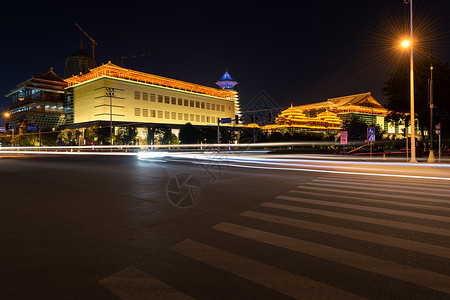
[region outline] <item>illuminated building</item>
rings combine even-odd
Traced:
[[[219,118],[234,118],[237,92],[227,89],[218,89],[141,72],[123,68],[109,62],[93,69],[88,73],[71,77],[64,80],[68,83],[66,99],[66,106],[67,124],[71,127],[85,127],[95,124],[109,126],[112,117],[113,125],[118,126],[132,124],[136,126],[142,126],[159,124],[168,125],[176,129],[189,122],[194,125],[209,126],[216,126]]]
[[[61,78],[55,74],[52,68],[47,71],[31,78],[26,81],[19,84],[5,96],[12,99],[12,103],[8,108],[10,116],[10,121],[14,124],[18,126],[24,122],[28,125],[50,128],[55,128],[64,124],[65,120],[64,113],[65,88],[69,85]]]
[[[233,93],[234,95],[233,100],[234,98],[235,106],[235,113],[240,119],[241,115],[240,106],[238,92],[234,90],[234,86],[238,83],[230,76],[227,69],[224,74],[216,83],[221,89],[224,89],[229,91]],[[238,123],[239,125],[239,121],[238,119]]]
[[[275,121],[275,125],[269,125],[262,127],[263,130],[272,131],[276,131],[281,129],[285,129],[313,131],[336,131],[340,130],[343,121],[354,116],[361,118],[367,125],[372,126],[379,125],[384,129],[387,124],[385,124],[385,117],[388,113],[388,110],[375,100],[370,92],[366,93],[328,99],[327,101],[298,106],[293,106],[281,112]]]

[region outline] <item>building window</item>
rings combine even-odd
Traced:
[[[163,103],[163,96],[162,95],[158,95],[158,103]]]
[[[201,117],[201,122],[205,122],[205,117],[203,114]]]
[[[169,96],[165,96],[164,99],[164,103],[166,104],[170,104],[170,97]]]
[[[224,112],[225,110],[225,106],[223,105],[221,105],[221,111]]]
[[[190,121],[194,121],[194,114],[190,114]]]
[[[231,111],[231,106],[229,104],[228,109],[229,107],[229,111]]]
[[[134,99],[136,100],[140,100],[140,92],[138,91],[134,91]]]
[[[155,110],[151,110],[150,113],[150,117],[155,118],[156,116],[156,111]]]
[[[209,111],[210,107],[210,103],[206,103],[206,109],[208,109]]]
[[[189,121],[189,116],[186,112],[184,115],[184,119],[185,121]]]
[[[200,108],[200,102],[198,101],[196,101],[195,106],[196,108]]]
[[[183,113],[178,113],[178,120],[183,120]]]
[[[204,109],[205,109],[205,102],[201,102],[201,108]]]
[[[190,107],[194,107],[194,101],[192,100],[190,100]]]
[[[183,100],[180,98],[178,98],[178,105],[181,106],[183,105]]]
[[[170,112],[169,111],[165,111],[165,119],[170,119]]]
[[[134,115],[136,116],[140,116],[140,108],[135,108],[134,111]]]
[[[184,106],[189,106],[189,100],[185,99],[184,100]]]
[[[151,102],[155,102],[156,100],[156,95],[154,94],[150,94],[150,100]]]
[[[148,101],[148,93],[147,92],[143,92],[142,95],[142,100],[147,101]]]
[[[158,111],[158,118],[163,118],[163,111]]]
[[[213,123],[217,122],[216,121],[215,117],[211,117],[211,122]]]
[[[174,120],[178,119],[177,118],[177,113],[176,112],[172,112],[171,114],[171,118]]]
[[[211,109],[214,110],[215,110],[215,104],[213,102],[211,105]]]
[[[200,122],[200,116],[198,115],[196,115],[196,122]]]
[[[177,99],[174,97],[172,97],[171,100],[171,104],[176,105],[177,103]]]
[[[206,122],[209,123],[210,123],[210,116],[206,116]]]
[[[143,109],[142,111],[143,117],[148,117],[148,109]]]

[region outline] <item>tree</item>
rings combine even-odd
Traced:
[[[179,133],[179,137],[180,143],[185,144],[197,144],[199,141],[199,132],[195,126],[190,123],[185,123],[181,128]]]
[[[137,135],[137,131],[136,127],[131,126],[128,126],[124,127],[119,127],[115,136],[114,137],[114,143],[117,145],[127,145],[134,144]]]
[[[85,132],[85,138],[95,144],[110,144],[110,128],[108,127],[100,127],[100,126],[96,124],[87,128]]]
[[[387,108],[393,112],[388,117],[388,121],[409,126],[410,98],[410,77],[408,64],[404,64],[399,66],[395,72],[391,73],[382,90],[383,94],[388,98]],[[434,105],[434,124],[441,123],[448,130],[443,130],[443,135],[450,136],[450,103],[448,100],[450,96],[450,70],[448,63],[444,63],[433,57]],[[429,57],[420,59],[420,55],[415,62],[414,78],[415,88],[415,112],[419,121],[419,125],[423,130],[423,127],[429,127],[429,122],[430,110],[428,102],[428,80],[430,77],[430,61]]]
[[[59,138],[62,140],[63,144],[71,146],[75,146],[77,145],[77,141],[81,133],[78,130],[74,129],[64,129],[58,134],[58,138]]]

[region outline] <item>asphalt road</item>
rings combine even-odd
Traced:
[[[218,163],[214,161],[190,161],[138,160],[134,157],[73,156],[0,158],[0,229],[1,235],[0,262],[0,299],[317,299],[450,299],[450,181],[306,171],[303,163],[302,170],[237,167],[237,163]],[[425,174],[446,174],[447,170],[428,168]],[[399,168],[399,174],[415,174],[412,170]],[[347,167],[347,171],[362,172],[360,168]],[[396,173],[378,168],[375,172]]]

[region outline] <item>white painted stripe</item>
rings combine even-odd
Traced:
[[[298,202],[327,206],[344,208],[360,210],[392,215],[409,217],[414,218],[418,218],[450,223],[450,217],[440,216],[428,214],[409,212],[382,208],[366,206],[351,204],[311,199],[295,197],[285,196],[278,196],[275,198],[279,199]],[[295,192],[294,190],[290,192]]]
[[[173,299],[193,299],[185,294],[169,286],[163,282],[155,278],[154,278],[134,267],[131,266],[99,281],[99,283],[121,299],[125,300],[162,299],[160,300]]]
[[[327,225],[319,223],[305,221],[297,219],[273,215],[252,211],[245,211],[239,215],[256,219],[305,229],[315,231],[327,233],[369,242],[403,249],[442,257],[450,259],[450,248],[442,247],[409,240],[395,238],[388,236],[366,232]]]
[[[352,187],[350,183],[350,185],[344,185],[336,183],[337,184],[321,183],[308,183],[308,185],[324,187],[334,187],[339,189],[339,191],[343,189],[346,190],[350,189],[357,190],[361,190],[374,191],[383,192],[384,194],[388,193],[389,195],[393,194],[388,192],[391,192],[404,194],[421,195],[429,197],[427,198],[432,198],[429,196],[436,196],[446,198],[450,198],[449,194],[450,190],[446,190],[445,192],[437,192],[439,193],[434,192],[434,188],[432,191],[425,191],[424,193],[424,188],[421,188],[420,191],[416,190],[410,190],[409,187],[404,187],[396,186],[392,188],[388,188],[384,187],[382,189],[378,188],[362,186],[363,187]],[[445,202],[450,204],[450,199]],[[409,196],[403,196],[406,197],[411,197]]]
[[[367,256],[344,250],[293,238],[242,226],[225,222],[222,222],[212,228],[219,231],[229,233],[241,237],[290,250],[342,264],[347,265],[359,269],[408,282],[428,288],[450,294],[450,277],[444,275],[399,264],[389,261]]]
[[[355,186],[353,185],[364,186],[376,186],[386,188],[392,188],[399,189],[407,186],[407,189],[412,191],[413,190],[423,191],[425,189],[431,189],[434,191],[440,191],[443,193],[450,193],[450,188],[439,188],[442,186],[433,184],[434,185],[428,184],[418,184],[414,183],[414,186],[411,186],[411,182],[400,182],[393,184],[392,180],[386,181],[386,183],[381,183],[384,181],[352,180],[346,180],[336,179],[330,180],[322,178],[318,179],[313,179],[312,182],[331,183],[339,183],[344,186],[350,185]],[[448,187],[448,184],[444,186]]]
[[[426,233],[431,234],[446,236],[450,236],[450,230],[445,229],[426,226],[412,224],[408,223],[389,220],[370,217],[356,216],[356,215],[341,213],[326,211],[296,206],[275,203],[267,202],[263,202],[261,206],[289,211],[318,215],[339,219],[366,223],[385,226],[394,228]]]
[[[381,190],[378,192],[353,191],[340,189],[339,190],[335,189],[329,189],[320,187],[300,186],[296,187],[298,188],[319,191],[327,191],[335,193],[337,192],[346,194],[363,195],[375,196],[379,197],[383,196],[384,197],[388,197],[400,199],[413,200],[442,203],[449,204],[450,204],[450,199],[448,200],[438,199],[430,197],[428,199],[423,197],[418,197],[411,195],[401,195],[393,193],[383,193]]]
[[[405,186],[414,185],[419,184],[417,185],[422,185],[431,184],[434,186],[447,187],[448,183],[444,181],[433,180],[433,178],[439,178],[437,177],[415,176],[414,175],[406,176],[399,176],[394,178],[384,177],[379,177],[375,178],[365,177],[359,176],[357,173],[353,174],[341,174],[343,175],[337,174],[329,173],[319,177],[323,179],[342,180],[364,182],[390,183],[395,183],[400,186],[405,185]]]
[[[406,202],[402,202],[387,200],[383,200],[368,198],[358,197],[339,195],[329,192],[330,193],[324,193],[323,191],[319,192],[297,191],[294,193],[300,194],[298,193],[309,195],[314,195],[324,197],[324,196],[328,197],[330,196],[334,198],[347,199],[351,199],[364,202],[371,203],[376,203],[392,205],[413,208],[417,208],[437,211],[441,212],[445,211],[450,212],[450,207],[435,206],[429,205],[412,203]]]
[[[237,255],[232,253],[190,240],[185,240],[169,248],[184,255],[251,281],[263,286],[277,291],[281,293],[297,299],[361,299],[362,297],[353,294],[290,272],[246,258]]]

